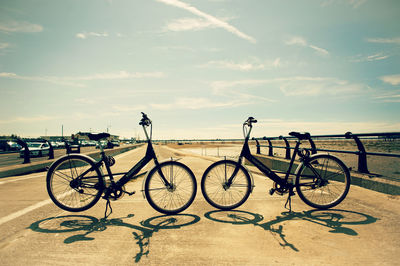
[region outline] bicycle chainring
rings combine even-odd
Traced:
[[[289,188],[287,187],[283,187],[277,183],[275,182],[273,182],[273,188],[277,194],[282,196],[282,195],[286,194],[289,190]]]
[[[112,191],[111,191],[109,199],[113,201],[115,201],[122,198],[125,194],[125,186],[120,187],[122,188],[116,189],[112,189]]]

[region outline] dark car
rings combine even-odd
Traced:
[[[17,142],[10,140],[0,140],[0,150],[7,151],[18,151],[21,147]]]

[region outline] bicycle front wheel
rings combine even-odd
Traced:
[[[166,214],[176,214],[188,208],[194,200],[197,190],[197,185],[195,177],[191,170],[185,165],[179,162],[173,161],[168,161],[161,164],[150,172],[145,183],[145,195],[150,205],[159,212]],[[161,173],[170,184],[170,186],[166,185],[161,175]]]
[[[100,198],[103,191],[104,185],[101,172],[90,159],[80,155],[69,155],[58,160],[52,165],[48,171],[46,180],[48,193],[53,202],[62,209],[73,212],[77,212],[86,210],[93,206]]]
[[[207,202],[214,207],[223,210],[230,210],[239,207],[246,201],[250,194],[252,184],[250,176],[246,169],[241,165],[236,162],[227,160],[221,160],[209,166],[204,173],[201,182],[201,187],[203,195]],[[227,184],[228,180],[233,176],[232,185]]]
[[[322,154],[313,157],[302,164],[296,178],[296,189],[301,199],[307,204],[312,207],[320,209],[327,209],[335,206],[342,202],[348,193],[350,186],[350,174],[348,169],[343,162],[334,156]]]

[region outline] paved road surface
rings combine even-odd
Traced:
[[[256,187],[246,204],[234,211],[224,212],[215,210],[204,201],[200,189],[192,206],[180,215],[165,216],[153,210],[141,194],[142,178],[128,184],[128,189],[138,191],[136,195],[112,203],[113,213],[107,220],[102,220],[105,208],[105,200],[101,201],[91,209],[82,213],[69,213],[57,208],[49,199],[45,187],[45,172],[0,179],[0,265],[122,265],[147,264],[160,265],[291,265],[398,265],[400,232],[399,222],[400,206],[399,198],[353,186],[346,200],[334,210],[316,211],[301,202],[297,196],[293,200],[293,213],[288,213],[284,208],[286,197],[266,195],[272,184],[261,176],[254,173]],[[178,157],[192,169],[199,182],[203,172],[215,159],[193,155],[189,156],[162,146],[156,146],[156,151],[160,158]],[[117,156],[117,163],[112,171],[125,171],[144,154],[146,148],[142,147]]]

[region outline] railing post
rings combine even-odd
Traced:
[[[16,140],[18,144],[22,146],[24,149],[24,160],[23,164],[29,163],[31,162],[30,159],[30,154],[28,146],[26,142],[18,138]]]
[[[252,139],[256,141],[257,152],[255,153],[260,154],[261,154],[260,150],[260,146],[259,141],[255,138],[253,137]]]
[[[54,159],[54,149],[51,143],[49,142],[51,141],[46,140],[46,141],[49,145],[50,149],[49,147],[49,159]]]
[[[359,172],[368,174],[369,172],[367,166],[367,155],[364,146],[361,141],[357,136],[352,134],[351,132],[347,132],[345,135],[346,139],[348,139],[353,138],[357,145],[359,150],[358,155],[358,170]]]
[[[66,153],[69,154],[71,153],[70,146],[68,142],[64,139],[63,142],[64,140],[66,151]]]
[[[273,147],[270,139],[264,136],[263,139],[263,140],[267,140],[269,144],[269,147],[268,156],[273,156]]]
[[[286,138],[287,137],[279,136],[279,139],[283,139],[285,142],[286,146],[285,151],[286,149],[286,154],[285,159],[291,159],[290,151],[290,147],[289,143]]]
[[[310,142],[311,150],[311,154],[315,154],[317,153],[316,148],[316,146],[314,142],[311,137],[311,134],[308,138],[309,144]]]

